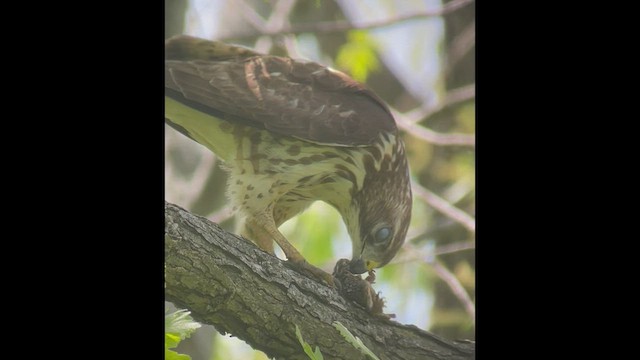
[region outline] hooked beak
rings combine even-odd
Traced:
[[[369,260],[364,260],[361,258],[357,258],[359,259],[354,259],[350,262],[349,267],[349,271],[354,274],[361,274],[365,272],[369,271],[379,266],[381,264],[377,262]]]
[[[381,264],[375,261],[369,260],[364,260],[362,257],[365,247],[368,242],[364,241],[362,247],[359,257],[351,260],[348,270],[353,274],[361,274],[371,270],[379,266]]]

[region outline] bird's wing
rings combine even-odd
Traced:
[[[166,46],[165,75],[165,94],[198,110],[230,121],[267,129],[275,133],[294,137],[315,143],[352,146],[370,145],[384,132],[397,132],[396,124],[386,105],[372,92],[343,73],[322,66],[316,63],[275,56],[261,55],[250,50],[215,42],[185,37],[169,39]],[[189,46],[199,40],[200,47]]]

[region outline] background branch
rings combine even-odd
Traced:
[[[240,39],[253,38],[261,36],[271,36],[287,34],[295,34],[306,33],[323,34],[348,31],[358,29],[371,29],[385,27],[396,23],[415,19],[445,15],[457,10],[473,2],[473,0],[454,0],[444,5],[441,9],[434,11],[425,11],[404,15],[392,17],[388,19],[377,21],[367,22],[359,24],[354,24],[348,21],[330,21],[305,24],[298,24],[276,28],[267,28],[257,25],[262,23],[256,17],[257,14],[252,14],[251,24],[257,27],[256,30],[243,33],[231,34],[226,34],[221,36],[221,40],[228,39]]]
[[[450,146],[468,146],[475,147],[475,136],[470,134],[448,133],[440,133],[420,125],[413,120],[416,116],[414,114],[410,120],[403,114],[392,108],[392,112],[399,128],[403,129],[409,134],[418,138],[422,139],[435,145]]]
[[[473,217],[462,210],[456,207],[444,199],[427,189],[414,182],[412,184],[412,190],[414,194],[423,200],[428,204],[453,220],[461,224],[471,232],[475,234],[475,220]]]
[[[475,355],[475,343],[449,341],[412,326],[407,326],[372,316],[356,305],[342,298],[335,289],[326,287],[287,267],[286,263],[260,250],[250,242],[222,230],[219,226],[169,203],[165,203],[165,219],[166,299],[181,307],[189,309],[196,320],[213,325],[222,333],[229,332],[272,357],[292,359],[307,359],[295,335],[295,323],[299,326],[305,340],[313,346],[319,346],[326,359],[363,359],[362,355],[342,338],[331,324],[338,320],[382,359],[472,359]]]
[[[444,72],[446,78],[448,77],[459,61],[467,55],[475,46],[475,19],[462,31],[457,35],[449,47],[447,60]]]
[[[470,100],[475,98],[475,84],[471,84],[455,89],[449,90],[443,100],[431,107],[419,107],[413,110],[401,114],[406,123],[412,124],[421,121],[446,108],[453,105]],[[395,113],[398,114],[401,113],[394,109]]]
[[[438,259],[433,258],[427,262],[434,270],[440,278],[444,280],[450,288],[454,294],[461,302],[463,306],[469,315],[471,320],[475,325],[475,306],[468,293],[455,275],[448,270]]]

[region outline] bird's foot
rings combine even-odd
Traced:
[[[314,266],[310,264],[303,258],[293,258],[288,260],[289,264],[290,263],[307,275],[313,278],[324,282],[331,287],[335,287],[334,277],[330,274],[321,269]]]

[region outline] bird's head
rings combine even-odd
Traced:
[[[350,272],[359,274],[386,265],[396,254],[404,242],[411,218],[412,197],[408,167],[404,153],[403,146],[401,142],[393,146],[393,155],[384,155],[379,169],[372,163],[368,165],[365,159],[365,166],[369,168],[366,174],[362,190],[354,196],[353,206],[355,207],[349,228],[353,248]]]

